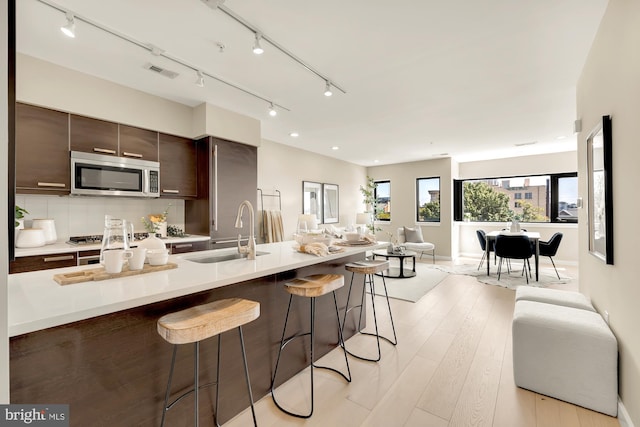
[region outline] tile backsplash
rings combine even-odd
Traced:
[[[83,197],[32,195],[16,194],[16,204],[29,212],[25,217],[25,227],[30,227],[33,219],[40,218],[49,218],[55,220],[56,230],[58,241],[64,242],[71,236],[94,235],[103,233],[105,214],[117,218],[122,218],[133,222],[135,232],[145,232],[141,217],[151,214],[162,213],[170,203],[167,219],[168,224],[177,226],[184,229],[184,200],[176,199],[147,199],[112,197]]]

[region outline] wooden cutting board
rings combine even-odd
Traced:
[[[118,273],[106,273],[104,268],[102,267],[74,272],[60,274],[56,274],[52,277],[59,285],[67,285],[90,281],[98,281],[116,278],[132,276],[153,272],[178,268],[176,263],[168,263],[166,264],[153,266],[145,263],[142,270],[129,270],[128,266],[124,266],[122,272]]]

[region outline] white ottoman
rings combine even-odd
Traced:
[[[617,373],[617,363],[618,355],[616,338],[602,318],[597,312],[538,302],[521,300],[516,303],[512,327],[513,339],[513,358],[514,378],[517,386],[613,416],[617,416],[617,396],[618,390]]]
[[[588,297],[578,292],[542,288],[526,286],[519,286],[516,290],[515,298],[516,302],[521,300],[534,301],[582,309],[596,312]]]

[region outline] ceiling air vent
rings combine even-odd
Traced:
[[[179,75],[179,73],[169,70],[163,68],[156,65],[149,63],[144,64],[144,68],[157,73],[163,76],[173,79]]]

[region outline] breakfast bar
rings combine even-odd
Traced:
[[[342,251],[324,256],[316,256],[296,251],[292,241],[259,245],[256,260],[232,259],[236,249],[208,251],[171,256],[169,261],[176,264],[177,268],[128,277],[61,285],[53,280],[53,275],[79,271],[79,267],[14,274],[9,277],[9,315],[12,403],[70,404],[71,426],[103,425],[107,426],[159,425],[172,348],[156,333],[156,321],[164,314],[225,298],[240,297],[260,302],[260,317],[244,327],[251,382],[256,400],[268,393],[287,304],[287,295],[282,290],[283,283],[299,277],[320,273],[344,274],[344,264],[364,259],[365,252],[378,246],[344,247]],[[232,350],[238,347],[237,336],[223,336],[224,351],[221,362],[221,395],[219,421],[225,422],[247,407],[246,388],[243,382],[241,357]],[[328,352],[338,343],[335,313],[332,303],[318,303],[317,315],[324,326],[316,335],[317,358]],[[192,349],[178,351],[176,366],[176,387],[187,387],[192,378],[191,371]],[[290,351],[291,356],[282,362],[278,380],[283,382],[307,366],[301,351]],[[213,377],[217,344],[214,340],[201,346],[201,359],[208,362],[202,372],[203,381],[210,382]],[[291,322],[302,330],[308,327],[307,305],[293,305]],[[190,405],[177,405],[167,425],[193,417]],[[348,292],[343,288],[337,293],[339,306],[344,307]],[[212,415],[210,405],[202,405],[201,421]],[[208,401],[214,388],[202,389],[201,400]],[[346,329],[345,338],[352,336],[356,331]]]

